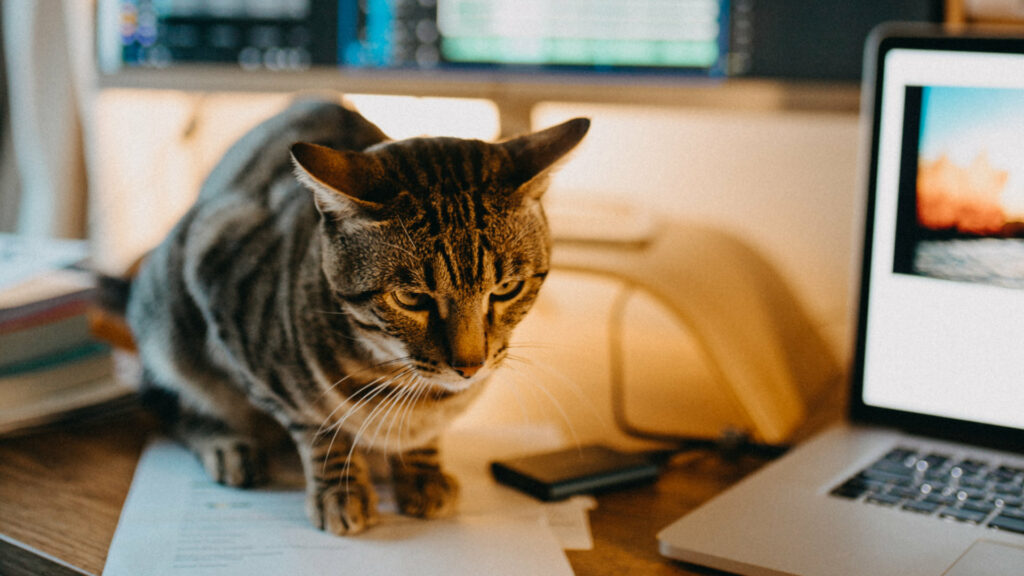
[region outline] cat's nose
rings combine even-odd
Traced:
[[[476,364],[478,365],[463,366],[459,366],[453,365],[452,368],[459,374],[465,378],[470,378],[476,374],[483,366],[483,364]]]

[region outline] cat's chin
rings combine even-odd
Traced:
[[[436,380],[432,382],[433,387],[439,392],[450,395],[462,393],[471,388],[472,388],[477,379],[476,378],[468,379],[460,378],[460,381],[450,380]]]
[[[437,391],[450,395],[462,393],[472,388],[482,382],[487,378],[491,371],[485,368],[470,378],[466,378],[456,373],[437,375],[430,379],[431,384]]]

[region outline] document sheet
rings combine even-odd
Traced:
[[[408,573],[458,575],[569,575],[573,574],[562,548],[590,548],[590,535],[585,512],[595,504],[591,498],[579,498],[549,506],[492,482],[486,472],[487,459],[481,461],[479,435],[468,435],[474,442],[445,441],[449,452],[459,455],[449,459],[448,467],[459,479],[464,493],[457,517],[441,520],[419,520],[398,515],[388,489],[380,488],[382,522],[362,535],[342,538],[314,529],[305,514],[303,480],[298,461],[275,464],[271,471],[274,481],[269,487],[246,490],[224,487],[209,480],[196,458],[178,444],[158,438],[143,452],[108,555],[104,576],[135,576],[143,574],[170,576],[200,575],[247,576],[298,574],[313,576],[342,574],[385,575]],[[516,443],[492,443],[496,458],[508,453]],[[537,450],[536,437],[528,450]]]

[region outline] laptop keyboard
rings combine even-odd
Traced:
[[[1019,533],[1024,533],[1024,468],[972,458],[964,458],[900,447],[892,450],[880,459],[830,491],[833,496],[894,508],[913,513]]]

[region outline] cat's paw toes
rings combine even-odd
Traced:
[[[236,438],[215,438],[204,441],[198,450],[200,459],[209,476],[218,483],[234,487],[248,487],[262,484],[267,480],[266,461],[262,450],[252,441]]]
[[[400,512],[405,515],[423,518],[439,518],[452,516],[456,511],[460,488],[458,482],[454,477],[439,470],[430,470],[396,476],[394,480],[395,495]]]
[[[339,536],[359,534],[379,522],[376,494],[370,486],[354,485],[347,488],[340,486],[327,489],[316,498],[316,502],[311,502],[310,516],[314,524],[321,529]]]

